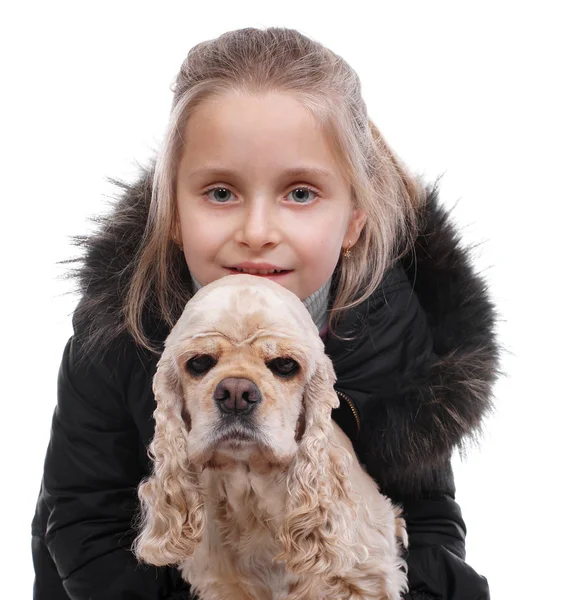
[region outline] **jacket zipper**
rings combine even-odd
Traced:
[[[361,428],[361,424],[359,416],[357,412],[353,401],[344,393],[338,390],[335,390],[339,397],[342,397],[346,401],[352,412],[354,416],[357,426],[357,436],[359,435]]]

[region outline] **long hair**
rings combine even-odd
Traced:
[[[123,298],[124,327],[140,345],[157,354],[159,350],[151,345],[143,325],[144,316],[152,303],[156,317],[169,328],[174,325],[191,294],[190,283],[183,280],[183,258],[173,239],[177,227],[176,186],[177,169],[183,152],[185,128],[189,117],[202,103],[231,92],[261,94],[276,92],[292,95],[314,116],[334,150],[343,175],[349,184],[353,203],[367,214],[367,221],[347,261],[340,258],[336,268],[329,317],[329,328],[332,333],[341,313],[367,299],[378,287],[387,268],[411,249],[416,235],[418,213],[426,198],[425,187],[412,175],[389,147],[381,133],[368,116],[358,76],[345,60],[318,42],[293,29],[271,27],[266,29],[246,28],[227,32],[214,39],[197,44],[189,51],[171,88],[174,94],[168,125],[154,164],[151,195],[142,197],[148,215],[144,233],[131,266],[130,284]]]

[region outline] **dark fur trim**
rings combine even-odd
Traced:
[[[115,340],[128,336],[123,309],[123,300],[135,270],[134,258],[137,254],[144,234],[151,200],[154,165],[152,161],[148,168],[141,166],[138,180],[133,185],[109,177],[108,181],[119,188],[119,193],[108,214],[93,217],[89,220],[99,226],[95,234],[72,237],[72,242],[84,251],[76,258],[61,262],[65,264],[80,264],[72,268],[63,278],[76,280],[76,293],[80,294],[81,299],[73,314],[73,325],[75,333],[82,344],[83,354],[97,355],[106,351]],[[151,297],[147,299],[147,306],[153,309],[144,317],[142,325],[151,343],[157,342],[159,354],[162,350],[162,343],[169,330],[168,325],[155,318],[156,300]],[[188,273],[186,262],[181,254],[181,272]],[[176,321],[181,312],[176,307],[174,316]]]
[[[469,250],[461,248],[458,233],[450,218],[450,213],[439,204],[436,183],[429,192],[428,201],[421,216],[420,233],[416,241],[413,255],[406,255],[402,263],[425,315],[432,335],[432,354],[421,363],[397,377],[389,379],[364,407],[360,439],[356,449],[377,481],[387,482],[390,490],[402,489],[407,496],[412,490],[418,495],[421,487],[432,490],[432,480],[449,459],[454,447],[464,450],[468,441],[477,441],[484,418],[493,411],[492,388],[499,374],[499,360],[500,350],[495,331],[497,315],[482,277],[474,272]]]

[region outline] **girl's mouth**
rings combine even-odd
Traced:
[[[277,270],[273,269],[269,270],[245,269],[240,269],[236,268],[226,267],[232,274],[248,274],[270,278],[276,278],[282,277],[290,273],[292,270]]]

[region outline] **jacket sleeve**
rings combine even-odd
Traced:
[[[136,489],[145,473],[139,460],[139,439],[136,428],[125,405],[124,382],[130,372],[125,352],[114,354],[107,353],[103,359],[81,364],[78,360],[78,343],[74,335],[66,344],[58,376],[58,396],[44,468],[43,482],[39,504],[47,515],[44,533],[33,538],[33,556],[36,572],[35,599],[51,597],[42,589],[44,573],[51,573],[50,585],[55,585],[56,573],[71,600],[151,600],[188,598],[188,588],[174,568],[159,569],[139,564],[130,549],[134,536],[132,525],[138,505]]]
[[[465,562],[465,543],[466,530],[459,505],[449,495],[441,495],[437,497],[415,500],[404,503],[404,511],[409,539],[409,546],[406,558],[408,564],[409,592],[404,600],[489,600],[489,588],[486,578],[480,575]]]

